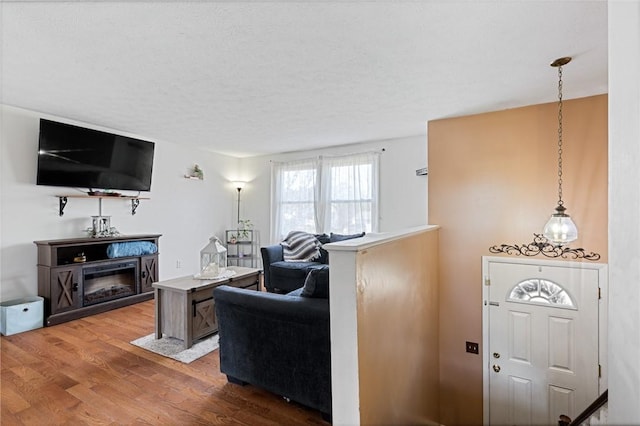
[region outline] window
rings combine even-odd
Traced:
[[[314,209],[316,202],[315,191],[317,180],[317,162],[313,160],[304,160],[299,162],[281,163],[273,163],[272,186],[274,190],[272,204],[272,211],[275,215],[272,219],[275,240],[282,240],[290,230],[297,230],[314,233],[316,228]]]
[[[272,219],[273,241],[281,241],[291,230],[299,230],[312,233],[336,233],[347,234],[361,232],[376,232],[378,227],[378,176],[379,152],[339,157],[322,157],[318,159],[284,163],[273,163],[272,180],[273,195],[272,208],[274,215]]]
[[[345,234],[352,234],[364,231],[371,232],[377,217],[377,197],[373,197],[377,190],[377,181],[374,177],[374,172],[377,176],[377,169],[368,155],[354,157],[329,159],[325,162],[330,172],[330,179],[326,195],[328,206],[328,222],[326,219],[324,229],[330,232]]]
[[[572,299],[565,289],[553,282],[543,279],[528,279],[517,284],[512,289],[507,299],[509,301],[523,303],[530,303],[557,306],[567,308],[576,308]]]

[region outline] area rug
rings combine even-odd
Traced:
[[[131,344],[161,355],[187,364],[213,351],[218,348],[218,335],[216,334],[208,338],[197,341],[188,349],[183,349],[183,340],[165,336],[160,339],[155,340],[155,333],[142,337],[130,342]]]

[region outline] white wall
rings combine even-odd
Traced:
[[[640,167],[640,79],[640,1],[608,1],[609,66],[609,273],[609,397],[608,424],[637,424],[640,418],[640,320]]]
[[[237,178],[239,159],[186,148],[166,141],[154,141],[156,143],[151,192],[140,194],[152,198],[141,201],[135,216],[131,216],[130,201],[116,199],[103,201],[103,215],[111,215],[111,224],[124,234],[158,233],[163,235],[160,239],[159,276],[164,279],[196,273],[199,268],[199,252],[208,242],[209,237],[215,234],[222,237],[224,230],[235,224],[234,212],[235,192],[228,182]],[[2,106],[0,141],[1,180],[0,213],[0,301],[37,294],[36,247],[32,241],[86,236],[83,230],[90,226],[90,216],[98,214],[98,200],[86,199],[69,199],[63,217],[58,216],[58,199],[53,195],[81,193],[75,189],[40,186],[35,185],[39,124],[41,117],[122,134],[126,133],[10,107]],[[196,162],[204,171],[205,180],[190,180],[183,177]],[[177,261],[181,261],[181,268],[177,268]],[[144,139],[150,138],[127,134]]]
[[[102,214],[111,216],[111,223],[123,234],[160,233],[160,279],[166,279],[198,272],[199,250],[206,245],[211,234],[223,237],[225,229],[234,228],[236,220],[237,192],[230,182],[238,179],[249,182],[241,195],[241,219],[251,219],[262,237],[262,245],[268,244],[270,228],[270,183],[271,161],[283,161],[320,155],[343,154],[385,149],[381,157],[380,178],[381,205],[380,232],[391,231],[426,224],[427,208],[427,176],[415,176],[415,170],[427,166],[425,136],[411,137],[343,146],[318,150],[240,159],[188,148],[166,141],[156,141],[152,187],[148,196],[152,199],[141,201],[135,216],[130,215],[130,202],[123,200],[104,200]],[[125,132],[1,105],[0,120],[0,180],[0,301],[37,294],[36,251],[35,240],[83,237],[93,215],[98,215],[98,200],[70,198],[63,217],[58,216],[58,194],[80,194],[80,190],[35,185],[39,123],[40,117],[150,140],[143,135],[132,135]],[[205,177],[204,181],[183,179],[184,174],[196,163],[202,167]],[[182,268],[176,268],[179,260]]]
[[[289,161],[325,155],[338,155],[371,151],[385,149],[381,156],[380,169],[380,232],[392,231],[426,224],[427,214],[427,176],[416,176],[415,171],[427,165],[426,136],[418,136],[355,144],[316,150],[295,152],[275,155],[241,159],[241,178],[249,183],[242,192],[241,218],[250,219],[261,232],[263,246],[276,241],[269,241],[270,225],[271,161]]]

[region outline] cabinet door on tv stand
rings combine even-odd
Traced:
[[[149,292],[153,290],[152,284],[158,281],[158,255],[150,255],[148,256],[142,256],[141,259],[140,286],[140,292],[143,293]]]
[[[64,267],[51,268],[51,298],[50,302],[51,306],[51,313],[54,314],[76,309],[82,306],[81,300],[82,298],[82,268],[79,266],[68,266]]]

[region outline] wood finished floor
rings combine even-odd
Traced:
[[[131,345],[129,341],[154,332],[154,301],[148,301],[131,306],[54,326],[0,338],[0,381],[1,402],[0,421],[1,425],[92,425],[133,424],[178,425],[214,424],[235,425],[328,425],[322,419],[320,413],[294,403],[288,403],[278,396],[249,385],[243,387],[228,383],[225,376],[219,372],[219,355],[217,350],[189,364],[184,364]]]

